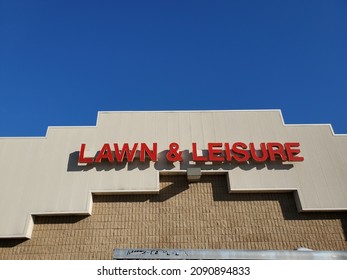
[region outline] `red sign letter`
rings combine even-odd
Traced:
[[[304,161],[304,157],[296,156],[296,155],[300,153],[300,149],[294,149],[300,146],[301,145],[297,142],[292,142],[290,143],[286,143],[284,144],[286,152],[287,152],[288,157],[288,161]]]
[[[141,143],[140,154],[140,162],[144,162],[146,154],[147,154],[152,161],[157,161],[157,143],[153,143],[153,148],[151,151],[145,143]]]
[[[84,157],[85,148],[86,144],[81,144],[81,148],[80,149],[78,162],[81,163],[87,163],[85,164],[93,163],[94,161],[94,159],[90,157]]]
[[[104,144],[95,161],[95,162],[100,163],[102,159],[106,159],[111,163],[115,162],[114,161],[114,160],[111,149],[109,144]]]
[[[132,149],[133,150],[129,150],[129,146],[128,143],[123,144],[121,151],[119,149],[118,144],[115,143],[114,146],[115,152],[115,156],[118,162],[122,162],[124,158],[125,154],[126,156],[128,161],[131,162],[132,162],[134,158],[136,153],[136,149],[138,145],[139,144],[135,143]]]
[[[247,149],[247,145],[245,143],[241,142],[237,142],[232,145],[232,151],[235,153],[234,156],[233,156],[236,161],[241,162],[245,162],[249,160],[250,156],[248,151],[244,149]],[[240,155],[244,156],[242,157],[238,156]]]
[[[202,162],[207,161],[207,157],[201,156],[200,157],[197,153],[197,150],[196,143],[192,143],[192,157],[193,161],[200,162]]]
[[[252,158],[256,161],[259,162],[263,162],[267,160],[268,156],[268,155],[265,143],[261,143],[260,145],[262,156],[263,157],[259,157],[255,148],[254,143],[250,143],[249,145],[251,153]]]
[[[216,161],[221,162],[225,160],[223,156],[222,157],[223,152],[221,148],[222,148],[222,143],[208,143],[208,146],[209,160],[213,162],[214,161]]]
[[[279,155],[282,161],[286,161],[287,159],[284,149],[283,145],[280,143],[269,142],[271,143],[267,143],[268,150],[271,162],[276,160],[276,155]]]

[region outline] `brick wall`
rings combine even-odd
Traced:
[[[188,184],[185,176],[161,176],[161,190],[159,195],[140,195],[94,196],[93,216],[66,216],[36,217],[31,240],[0,239],[0,259],[111,259],[113,248],[148,248],[203,249],[294,249],[298,247],[305,247],[317,250],[347,250],[347,213],[297,213],[292,193],[244,194],[228,194],[226,179],[222,174],[221,175],[203,176],[201,182]]]

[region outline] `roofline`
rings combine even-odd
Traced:
[[[311,123],[303,124],[286,124],[281,109],[243,109],[239,110],[164,110],[130,111],[97,111],[96,125],[82,126],[48,126],[46,132],[45,136],[34,136],[4,137],[0,137],[0,140],[5,139],[46,139],[50,129],[60,129],[89,128],[93,128],[98,127],[99,122],[99,118],[101,114],[122,113],[191,113],[212,112],[210,113],[217,112],[278,112],[281,118],[283,126],[329,126],[333,136],[347,136],[347,134],[336,134],[331,124],[327,123],[320,123],[314,124],[316,123],[310,124]]]

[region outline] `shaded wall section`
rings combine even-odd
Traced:
[[[93,216],[50,216],[35,217],[35,226],[31,240],[17,239],[0,239],[0,259],[111,259],[113,248],[158,248],[189,249],[244,249],[263,250],[272,249],[279,250],[284,249],[289,250],[304,246],[316,250],[347,250],[346,234],[347,230],[347,213],[297,213],[293,193],[237,194],[228,194],[226,175],[204,175],[199,183],[188,183],[185,175],[160,176],[161,188],[159,195],[94,195]]]

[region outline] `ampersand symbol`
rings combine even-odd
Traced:
[[[169,151],[166,155],[167,160],[171,162],[180,161],[182,161],[182,151],[179,151],[179,145],[176,143],[171,143],[169,146]]]

